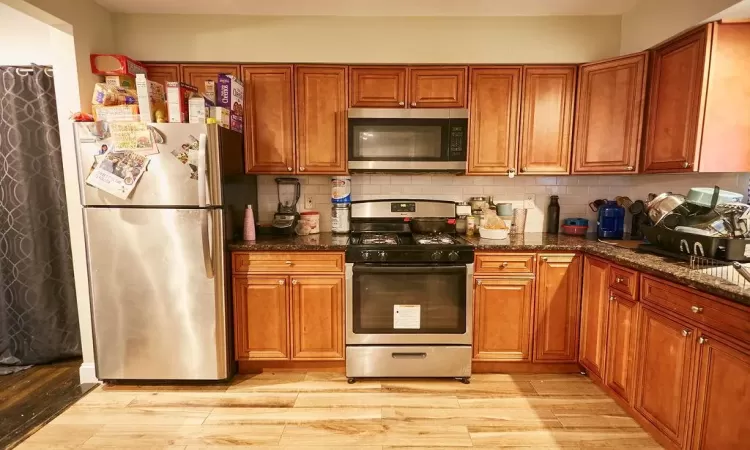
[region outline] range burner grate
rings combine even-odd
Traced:
[[[449,235],[445,234],[438,234],[434,235],[414,235],[414,239],[417,244],[426,245],[453,245],[457,243],[455,239]]]
[[[397,245],[399,242],[398,236],[394,234],[369,234],[363,235],[360,239],[360,243],[364,245]]]

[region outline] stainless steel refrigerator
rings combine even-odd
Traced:
[[[104,125],[75,124],[86,241],[97,378],[104,380],[223,380],[233,374],[231,310],[227,292],[228,286],[226,243],[240,227],[245,203],[258,203],[255,177],[244,176],[242,135],[214,125],[188,124],[150,124],[157,152],[149,156],[149,162],[128,198],[122,199],[86,183],[93,165],[113,143]],[[196,142],[200,143],[188,159],[183,150]]]

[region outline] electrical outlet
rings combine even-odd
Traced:
[[[535,206],[535,194],[531,193],[533,194],[525,194],[524,199],[524,208],[529,209],[534,208]]]
[[[307,210],[311,210],[314,208],[313,197],[311,196],[306,196],[305,199],[305,209]]]

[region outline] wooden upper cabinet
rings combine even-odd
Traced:
[[[295,163],[294,159],[293,94],[293,70],[291,65],[279,65],[277,66],[245,66],[242,70],[245,100],[244,112],[245,140],[245,164],[247,173],[287,173],[294,172]]]
[[[166,88],[166,81],[174,81],[178,82],[181,81],[180,64],[145,64],[148,71],[148,79],[161,84]]]
[[[289,304],[287,286],[287,278],[283,276],[235,276],[233,280],[235,352],[237,360],[284,360],[289,358],[288,324],[289,320]]]
[[[292,276],[292,360],[344,360],[344,277],[306,276]]]
[[[573,173],[635,173],[638,169],[638,161],[645,103],[647,51],[619,58],[582,65],[579,72],[573,156]]]
[[[697,160],[703,117],[703,107],[705,99],[705,85],[708,73],[707,55],[710,50],[709,40],[713,25],[709,24],[699,28],[694,31],[655,49],[653,55],[643,165],[643,172],[688,172],[697,170]]]
[[[506,173],[511,169],[516,170],[516,162],[518,141],[519,100],[521,71],[521,67],[483,67],[470,69],[468,166],[467,173],[471,174],[494,173]]]
[[[349,98],[351,107],[366,107],[399,108],[406,107],[406,87],[407,67],[369,66],[351,66],[349,70]]]
[[[631,404],[634,384],[633,383],[635,363],[634,364],[637,331],[638,303],[615,292],[611,292],[609,298],[607,339],[606,346],[606,359],[604,379],[605,384],[624,400]]]
[[[521,108],[521,123],[519,161],[521,173],[528,174],[555,174],[568,173],[570,168],[572,121],[575,88],[576,66],[524,66]]]
[[[209,80],[218,80],[218,74],[228,74],[240,78],[240,68],[238,65],[216,64],[207,65],[205,64],[182,64],[182,81],[188,84],[196,87],[201,94],[205,94],[205,82]]]
[[[602,260],[586,256],[584,260],[582,297],[581,316],[581,328],[579,358],[579,362],[600,379],[604,379],[607,337],[607,324],[609,309],[609,293],[608,282],[610,265]]]
[[[580,288],[581,280],[581,257],[574,254],[567,254],[541,253],[539,257],[537,273],[538,277],[537,285],[534,348],[533,362],[577,362],[581,292]]]
[[[409,67],[409,106],[423,108],[462,108],[466,107],[467,87],[467,76],[468,68],[464,66],[427,66],[423,67]]]
[[[531,361],[531,341],[533,292],[534,280],[529,278],[488,278],[475,280],[473,356],[474,360],[519,361]]]
[[[347,174],[347,91],[346,87],[347,75],[347,66],[296,66],[295,80],[296,122],[297,174]]]
[[[691,380],[691,369],[695,339],[695,330],[686,324],[681,323],[647,307],[642,307],[641,311],[637,368],[637,376],[635,380],[634,408],[639,412],[680,448],[684,448],[689,426],[690,393],[692,389]]]
[[[692,434],[692,444],[689,448],[696,450],[703,449],[739,449],[747,446],[747,438],[750,434],[750,420],[746,417],[750,407],[750,353],[720,342],[712,335],[704,334],[698,338],[699,358],[698,388],[694,424],[695,428]]]

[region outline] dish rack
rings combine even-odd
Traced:
[[[706,236],[682,232],[659,226],[642,226],[642,230],[645,237],[650,243],[665,250],[672,252],[693,256],[725,261],[737,261],[741,262],[750,261],[750,239],[734,239]]]
[[[689,261],[691,270],[696,270],[715,277],[720,278],[735,284],[744,289],[750,288],[750,282],[740,275],[732,265],[726,261],[698,256],[691,256]]]

